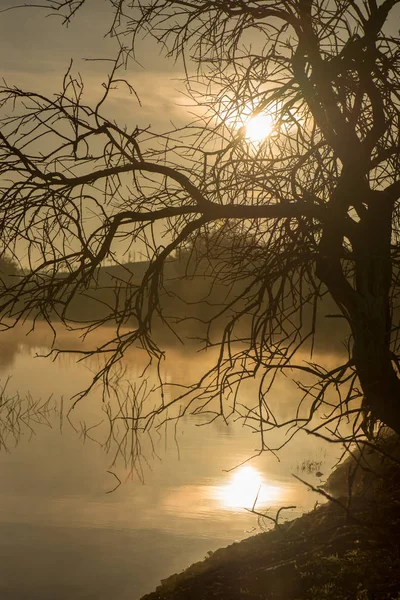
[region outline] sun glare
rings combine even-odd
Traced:
[[[252,142],[260,142],[267,138],[272,132],[274,123],[271,115],[265,114],[259,114],[255,116],[250,118],[245,125],[245,137]]]
[[[220,488],[220,499],[223,505],[227,508],[235,508],[239,509],[248,508],[252,508],[257,497],[257,504],[264,504],[276,500],[279,495],[279,488],[272,486],[266,485],[262,477],[258,471],[250,466],[244,466],[237,469],[232,475],[230,482]]]
[[[232,129],[240,132],[246,140],[254,144],[260,144],[270,136],[276,135],[277,123],[276,121],[277,105],[270,105],[262,107],[258,107],[252,103],[243,104],[241,107],[235,107],[235,103],[233,99],[225,96],[220,100],[219,115],[224,125]]]

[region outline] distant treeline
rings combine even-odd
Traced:
[[[155,318],[152,333],[160,343],[179,343],[179,339],[186,343],[202,342],[208,334],[213,338],[220,335],[222,330],[232,318],[236,318],[249,302],[249,297],[245,292],[256,270],[251,273],[244,269],[229,269],[229,260],[222,261],[195,257],[192,252],[186,251],[165,262],[159,296],[162,316],[170,326],[165,324],[160,316]],[[113,325],[117,319],[129,326],[135,326],[135,295],[151,263],[143,261],[99,267],[86,289],[81,289],[69,303],[65,314],[69,321],[79,324],[86,324],[98,321]],[[338,312],[333,302],[325,295],[318,302],[315,343],[316,351],[344,351],[343,343],[349,335],[348,327],[344,319],[331,316]],[[247,310],[240,316],[233,331],[233,339],[248,337],[257,317],[255,310]],[[310,330],[316,307],[310,302],[305,304],[301,313],[294,308],[291,326],[299,326],[301,320],[303,331]],[[0,259],[0,268],[3,284],[18,278],[18,268],[10,261]],[[268,302],[264,299],[258,314],[268,311]],[[59,317],[59,312],[55,308],[51,316],[56,321]],[[223,307],[229,308],[221,314]],[[277,329],[276,336],[281,335]],[[254,289],[248,293],[255,293]]]

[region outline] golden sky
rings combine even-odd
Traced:
[[[62,79],[72,58],[74,62],[74,73],[79,72],[83,77],[86,89],[85,98],[88,103],[93,102],[103,94],[101,84],[105,79],[111,63],[89,61],[85,59],[114,57],[117,49],[116,41],[104,36],[110,26],[112,15],[110,4],[104,1],[91,0],[81,9],[68,27],[62,25],[60,16],[50,15],[48,9],[32,8],[15,8],[19,4],[19,0],[0,0],[0,11],[14,6],[14,9],[0,13],[0,38],[1,76],[9,84],[50,95],[60,90]],[[182,90],[184,86],[180,80],[184,77],[182,66],[162,57],[153,39],[147,39],[140,43],[138,50],[138,63],[131,62],[126,76],[137,92],[142,104],[141,108],[134,97],[129,95],[123,87],[113,93],[108,106],[119,118],[120,124],[136,125],[158,129],[168,127],[168,121],[182,118],[182,106],[185,102],[178,90]]]

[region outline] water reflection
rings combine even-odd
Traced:
[[[269,504],[275,504],[284,503],[284,495],[281,487],[267,484],[261,473],[252,466],[247,465],[239,467],[233,473],[229,482],[220,488],[218,496],[223,506],[228,509],[251,509],[255,504],[259,507]]]
[[[245,537],[256,523],[255,517],[243,509],[252,507],[258,492],[257,509],[277,511],[281,505],[297,505],[294,517],[311,508],[316,498],[291,476],[317,456],[323,460],[318,468],[327,474],[341,450],[333,445],[323,449],[320,440],[301,434],[279,453],[279,462],[272,454],[265,454],[230,472],[255,453],[259,440],[250,430],[234,423],[227,427],[222,421],[203,426],[202,418],[186,418],[170,429],[142,441],[141,451],[148,462],[144,461],[144,482],[118,452],[118,437],[107,445],[109,429],[100,389],[77,405],[70,415],[75,431],[55,413],[47,428],[26,429],[26,434],[9,454],[0,453],[0,540],[0,558],[5,557],[0,572],[5,597],[24,597],[19,588],[21,564],[43,551],[51,564],[51,569],[24,573],[30,597],[47,598],[70,599],[70,589],[61,594],[58,584],[66,581],[64,571],[74,572],[77,562],[85,567],[79,574],[74,597],[89,597],[86,591],[96,592],[96,600],[107,600],[111,597],[133,600],[156,586],[159,580],[197,560],[202,559],[207,551]],[[43,398],[51,396],[58,402],[63,395],[65,411],[70,407],[70,398],[88,384],[97,365],[93,362],[76,364],[75,356],[68,354],[53,363],[50,358],[34,358],[37,353],[47,354],[53,338],[43,325],[28,339],[19,331],[6,333],[3,342],[10,337],[10,352],[14,356],[8,390]],[[174,349],[169,362],[164,365],[165,373],[171,380],[184,383],[195,380],[213,359],[210,354],[201,358]],[[69,333],[61,334],[58,346],[84,348],[91,344],[99,346],[109,335],[109,330],[99,330],[92,340],[78,341]],[[138,381],[145,365],[143,355],[133,350],[125,356],[126,376],[132,381]],[[282,380],[277,398],[277,411],[284,413],[294,409],[291,381]],[[110,468],[124,483],[112,494],[106,494],[115,484],[115,480],[108,472]],[[90,431],[90,437],[82,435],[83,430],[102,421],[101,425]],[[320,483],[314,473],[307,473],[306,478],[314,484]]]

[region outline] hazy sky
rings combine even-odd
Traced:
[[[9,85],[15,85],[48,94],[55,93],[60,89],[63,75],[68,67],[70,59],[74,59],[74,71],[82,74],[86,88],[86,99],[88,103],[99,97],[102,92],[101,84],[105,79],[109,64],[88,62],[84,58],[106,58],[114,56],[117,47],[115,41],[104,37],[112,21],[112,12],[108,0],[89,0],[68,27],[63,26],[60,16],[50,16],[48,10],[36,8],[21,8],[0,13],[0,37],[1,75]],[[140,45],[138,55],[141,65],[131,63],[127,77],[139,95],[142,103],[141,109],[134,98],[129,96],[123,88],[113,93],[110,108],[113,103],[121,125],[126,121],[143,126],[151,125],[157,128],[168,123],[168,119],[180,119],[183,109],[176,104],[186,102],[176,90],[184,85],[178,80],[184,77],[181,67],[161,56],[153,39],[146,39]],[[20,5],[19,0],[0,0],[0,10]]]
[[[94,107],[105,91],[101,84],[106,81],[110,66],[109,62],[89,62],[84,59],[115,58],[118,48],[117,41],[104,37],[112,24],[113,13],[109,0],[88,0],[69,26],[63,26],[61,16],[49,15],[49,10],[29,7],[15,8],[26,0],[0,0],[0,37],[1,77],[10,86],[17,86],[27,91],[42,93],[50,97],[61,91],[63,78],[72,58],[73,72],[82,74],[85,87],[83,102]],[[141,64],[131,61],[128,72],[122,74],[134,88],[140,99],[141,107],[134,95],[129,95],[126,86],[113,90],[101,112],[108,118],[115,119],[120,127],[128,126],[132,130],[137,126],[144,128],[150,127],[155,132],[165,131],[171,128],[171,122],[179,126],[191,120],[184,107],[188,100],[181,94],[185,87],[183,80],[184,72],[182,66],[162,57],[154,40],[147,38],[139,44],[137,57]],[[136,261],[143,257],[144,245],[136,241],[134,249]],[[119,245],[118,259],[126,261],[125,245]],[[20,258],[25,265],[25,250],[20,248]],[[161,223],[154,231],[162,229]],[[13,10],[5,10],[13,6]]]
[[[62,78],[72,57],[74,61],[74,69],[83,75],[86,86],[86,102],[94,101],[102,92],[101,84],[107,72],[107,64],[87,62],[83,59],[115,56],[116,41],[104,37],[112,21],[113,12],[109,0],[87,0],[68,27],[63,26],[61,16],[50,16],[48,9],[32,8],[22,8],[0,13],[0,38],[1,74],[8,84],[13,84],[50,94],[60,90]],[[134,98],[127,95],[123,89],[113,93],[112,102],[120,124],[147,126],[151,124],[156,129],[167,125],[169,119],[176,121],[184,118],[185,111],[183,107],[187,102],[181,92],[184,88],[182,66],[162,57],[153,39],[147,38],[139,45],[137,57],[142,66],[131,63],[127,76],[142,101],[141,109]],[[393,33],[397,33],[400,11],[399,7],[392,12],[387,26],[394,29]],[[29,0],[0,0],[0,11],[23,3],[29,3]]]
[[[49,96],[60,91],[64,74],[69,66],[70,60],[74,60],[73,70],[82,74],[85,85],[84,102],[94,106],[103,93],[102,83],[106,78],[111,63],[86,61],[85,58],[107,58],[115,56],[117,49],[116,41],[104,37],[111,25],[113,13],[109,0],[87,0],[69,27],[63,26],[61,16],[49,15],[49,9],[31,8],[27,7],[13,10],[5,10],[28,0],[0,0],[0,40],[1,74],[9,85],[16,85],[26,90],[39,92]],[[141,64],[131,62],[126,77],[139,96],[142,105],[122,86],[110,95],[105,113],[108,118],[115,118],[122,128],[125,124],[132,129],[137,125],[143,128],[150,126],[155,131],[169,129],[169,120],[180,126],[191,119],[185,106],[189,102],[184,95],[184,72],[181,64],[165,59],[153,39],[147,38],[139,44],[137,58]],[[400,8],[392,13],[387,28],[397,28]]]

